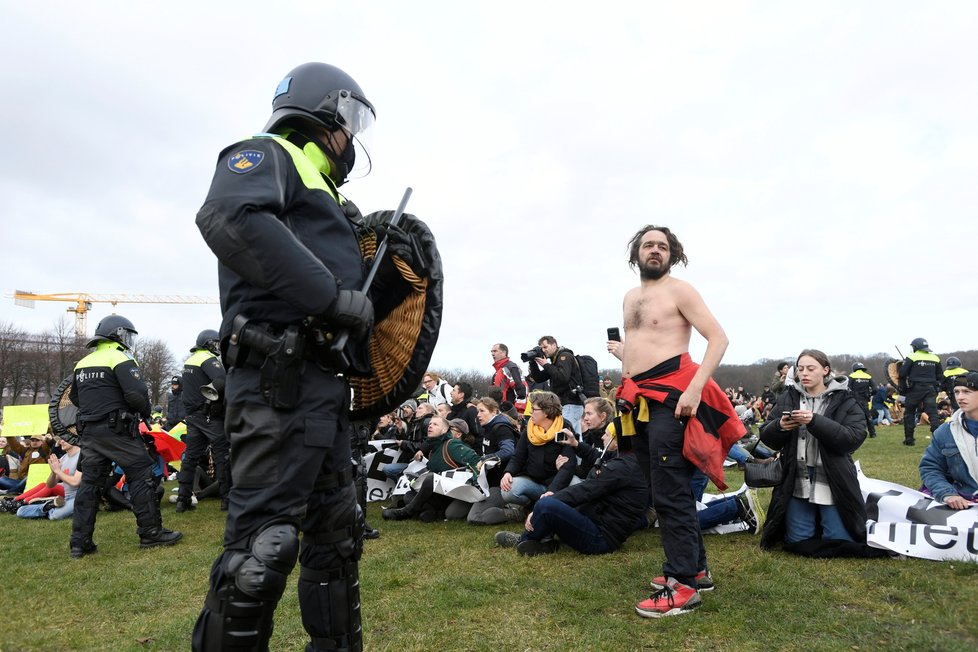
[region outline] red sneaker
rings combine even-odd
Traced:
[[[637,613],[642,617],[653,618],[678,615],[689,612],[698,607],[701,603],[699,591],[670,578],[662,589],[653,593],[651,597],[638,603],[635,608]]]
[[[716,587],[708,570],[704,570],[697,573],[695,577],[699,591],[711,591]],[[661,575],[652,579],[650,583],[651,587],[657,591],[662,589],[667,585],[666,578]]]

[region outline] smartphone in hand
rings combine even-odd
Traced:
[[[616,341],[620,342],[621,338],[620,331],[618,327],[611,327],[607,329],[607,337],[608,341]]]

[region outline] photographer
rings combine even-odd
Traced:
[[[555,492],[568,486],[576,470],[576,456],[573,449],[564,441],[566,435],[564,419],[561,415],[561,403],[553,392],[533,392],[530,396],[532,410],[526,433],[521,436],[500,483],[504,503],[526,506],[535,501],[545,492]],[[557,468],[557,458],[562,455],[568,458],[568,462]],[[566,428],[572,435],[574,429]]]
[[[538,346],[521,355],[521,360],[529,362],[530,374],[534,380],[540,382],[549,380],[551,392],[555,394],[562,404],[562,416],[567,425],[576,431],[580,426],[584,400],[581,373],[573,351],[564,347],[559,347],[554,337],[546,335],[539,339]]]

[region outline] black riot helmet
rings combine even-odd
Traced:
[[[866,367],[863,363],[859,362],[857,362],[852,365],[852,372],[855,372],[860,370],[865,371],[866,371]]]
[[[200,332],[197,337],[195,347],[190,350],[193,351],[200,349],[205,349],[217,355],[219,350],[220,335],[216,330],[210,329],[205,329]]]
[[[365,176],[371,168],[369,139],[376,112],[355,80],[339,68],[325,63],[312,62],[301,65],[289,72],[279,84],[272,102],[273,112],[265,128],[265,132],[278,133],[294,129],[325,147],[332,161],[330,176],[339,186],[349,177],[355,178]],[[334,151],[322,129],[332,132],[343,130],[348,138],[344,151]]]
[[[97,326],[93,338],[85,345],[88,347],[93,347],[100,341],[114,341],[120,344],[127,350],[131,350],[133,342],[133,336],[138,334],[132,322],[125,318],[119,315],[111,315],[101,320]]]
[[[949,356],[946,361],[946,367],[949,369],[961,367],[961,362],[959,358],[955,356]]]
[[[924,338],[919,337],[912,340],[911,345],[912,349],[915,351],[921,350],[926,352],[930,352],[928,341]]]

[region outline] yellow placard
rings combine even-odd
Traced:
[[[49,426],[48,404],[40,404],[38,405],[8,405],[3,408],[3,437],[26,437],[42,435],[48,432]]]

